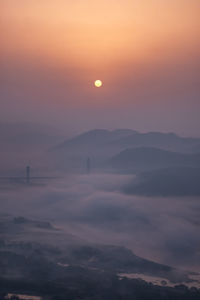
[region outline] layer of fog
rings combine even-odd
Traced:
[[[76,235],[83,239],[97,243],[113,244],[125,246],[133,250],[135,254],[155,261],[170,265],[199,271],[200,265],[196,263],[200,261],[200,241],[199,230],[200,224],[199,220],[200,214],[200,199],[196,197],[168,197],[162,198],[142,197],[131,195],[125,195],[120,192],[122,186],[128,182],[132,177],[128,176],[120,175],[91,174],[91,175],[72,176],[61,180],[52,181],[45,185],[35,185],[25,186],[25,185],[1,187],[0,194],[2,212],[39,219],[50,220],[61,227],[68,232]]]

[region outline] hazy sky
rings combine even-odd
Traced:
[[[0,0],[0,33],[1,37],[0,58],[1,67],[0,96],[0,120],[14,121],[18,120],[49,123],[58,126],[66,126],[68,130],[77,131],[93,128],[112,128],[127,127],[145,131],[152,130],[173,131],[189,135],[199,135],[200,123],[200,81],[200,0],[195,0],[55,0]],[[102,79],[103,87],[98,89],[93,86],[94,79]]]

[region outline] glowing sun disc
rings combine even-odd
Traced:
[[[94,83],[95,87],[99,87],[98,88],[102,86],[102,81],[100,80],[96,80]]]

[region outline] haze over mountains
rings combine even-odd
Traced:
[[[56,160],[59,166],[62,166],[63,169],[72,168],[80,171],[84,169],[84,164],[87,157],[91,158],[95,170],[102,169],[107,169],[108,171],[112,171],[128,173],[132,173],[149,169],[178,166],[191,166],[196,167],[200,165],[200,155],[194,150],[199,148],[200,139],[180,137],[172,133],[161,133],[157,132],[143,133],[128,129],[120,129],[112,131],[97,129],[79,135],[67,140],[60,144],[59,144],[51,150],[52,160]]]
[[[51,281],[51,292],[56,295],[58,281],[64,289],[66,280],[73,289],[73,300],[80,296],[79,291],[88,299],[88,281],[94,293],[91,299],[110,299],[109,296],[102,295],[97,286],[101,281],[101,290],[105,292],[108,286],[110,290],[121,295],[121,289],[134,289],[144,290],[144,300],[152,293],[157,295],[155,299],[162,299],[163,292],[170,299],[190,299],[192,292],[195,300],[199,292],[190,290],[191,285],[200,288],[199,265],[199,232],[200,190],[199,186],[200,170],[200,154],[197,150],[200,144],[200,139],[180,137],[172,133],[162,133],[158,132],[142,133],[129,129],[119,129],[111,131],[103,129],[96,129],[68,138],[62,133],[47,126],[41,130],[33,124],[5,125],[0,129],[0,138],[4,146],[0,152],[2,160],[1,172],[18,176],[25,172],[25,166],[29,164],[31,168],[31,176],[40,175],[59,175],[55,179],[35,182],[31,177],[29,182],[9,182],[0,181],[1,203],[2,213],[0,217],[0,266],[2,276],[0,280],[9,289],[14,281],[19,292],[23,290],[22,286],[28,284],[31,292],[41,290],[41,282],[45,287]],[[181,294],[175,285],[184,284]],[[71,290],[67,289],[62,292],[69,297]],[[117,285],[113,289],[113,277]],[[90,157],[90,167],[86,164]],[[153,282],[153,287],[147,282]],[[3,151],[7,146],[8,152]],[[130,287],[126,287],[126,281]]]
[[[200,196],[200,181],[199,183],[200,175],[200,168],[184,167],[170,167],[172,168],[167,168],[149,171],[140,174],[131,182],[125,185],[122,190],[128,194],[136,195],[157,196]]]
[[[0,0],[0,300],[200,300],[200,37],[200,0],[194,0],[38,0]]]
[[[77,151],[76,147],[80,147],[84,145],[86,149],[90,150],[90,146],[94,149],[100,146],[109,147],[123,148],[138,147],[156,147],[175,151],[186,152],[193,152],[195,148],[200,144],[200,138],[189,138],[181,137],[173,133],[165,133],[157,132],[141,133],[133,130],[127,129],[120,129],[112,131],[105,130],[99,129],[95,129],[79,135],[71,139],[67,140],[61,144],[57,146],[57,149],[63,149],[70,150],[70,147]],[[80,151],[83,149],[79,149]]]
[[[118,129],[111,131],[104,129],[96,129],[84,132],[71,138],[66,139],[66,134],[69,135],[69,130],[67,129],[61,131],[51,126],[41,124],[29,123],[1,123],[0,126],[1,152],[6,146],[8,151],[11,150],[23,150],[23,147],[29,148],[33,147],[33,149],[43,146],[43,148],[48,147],[56,151],[62,150],[68,152],[72,151],[76,153],[83,151],[83,153],[97,151],[100,147],[103,152],[105,147],[107,150],[111,150],[115,152],[120,150],[124,150],[128,148],[143,147],[153,147],[178,152],[197,153],[200,146],[200,138],[181,137],[173,133],[151,132],[143,133],[130,129]],[[12,145],[12,148],[7,146]]]
[[[198,186],[198,171],[194,168],[200,168],[200,153],[195,151],[199,149],[200,139],[181,137],[172,133],[164,133],[156,132],[142,133],[129,129],[118,129],[111,131],[103,129],[97,129],[82,133],[69,139],[65,139],[64,134],[48,126],[36,125],[31,123],[7,124],[2,123],[0,127],[0,138],[2,142],[1,152],[2,160],[2,167],[1,171],[3,175],[18,174],[22,175],[27,164],[32,164],[37,176],[40,170],[47,176],[49,171],[52,174],[64,174],[79,173],[83,174],[87,172],[86,167],[86,160],[90,157],[91,168],[92,172],[99,172],[127,174],[138,174],[137,182],[141,181],[143,187],[144,181],[144,175],[139,173],[149,171],[148,176],[145,175],[145,187],[150,178],[155,181],[161,168],[160,174],[165,184],[160,184],[160,190],[163,186],[163,191],[159,190],[157,194],[168,194],[172,188],[175,195],[179,194],[169,183],[172,176],[176,183],[182,185],[187,186],[186,193],[199,194],[197,186],[193,192],[194,185]],[[152,182],[152,193],[156,193],[155,189],[157,185]],[[149,194],[145,188],[142,193]],[[158,170],[158,173],[152,173],[153,170]],[[186,177],[180,176],[182,171]],[[134,186],[131,190],[136,190]],[[5,153],[4,149],[8,149]],[[168,170],[172,167],[172,171]],[[169,187],[169,191],[165,190]]]
[[[125,173],[134,172],[151,169],[155,169],[167,167],[187,166],[200,167],[200,154],[185,154],[176,152],[168,151],[156,148],[148,147],[140,147],[136,148],[130,148],[123,151],[113,157],[108,161],[108,165],[115,169]]]

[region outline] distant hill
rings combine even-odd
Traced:
[[[191,138],[181,137],[173,133],[169,133],[153,132],[141,133],[137,132],[133,135],[121,138],[120,143],[123,144],[126,148],[129,147],[154,147],[181,152],[192,152],[194,147],[198,144],[199,144],[200,139],[196,138]]]
[[[68,139],[54,147],[49,151],[49,155],[52,157],[52,161],[55,161],[58,167],[70,169],[77,169],[81,170],[85,168],[85,161],[87,157],[91,158],[93,167],[97,168],[105,166],[105,161],[107,162],[110,158],[118,154],[119,152],[131,147],[132,148],[144,147],[147,148],[159,148],[164,150],[177,151],[183,153],[192,153],[200,143],[200,139],[188,138],[180,137],[172,133],[161,133],[157,132],[141,133],[128,129],[119,129],[111,131],[103,129],[96,129],[86,132],[85,132],[70,139]],[[182,158],[184,161],[185,157]]]
[[[96,129],[81,134],[71,139],[67,140],[60,144],[55,147],[55,151],[61,149],[68,151],[72,149],[75,151],[87,150],[99,148],[99,146],[104,147],[108,147],[119,148],[124,149],[128,147],[155,147],[171,150],[175,150],[179,149],[180,152],[188,150],[192,150],[196,146],[200,144],[200,139],[180,137],[173,133],[162,133],[158,132],[140,133],[136,131],[128,129],[119,129],[111,131],[103,129]]]
[[[112,168],[119,171],[123,172],[128,173],[132,171],[139,171],[148,169],[152,169],[176,166],[200,166],[200,154],[186,154],[168,151],[156,148],[148,147],[139,147],[137,148],[133,148],[127,149],[114,156],[108,161],[107,165]]]
[[[200,168],[182,167],[177,168],[170,168],[152,171],[140,174],[137,178],[123,188],[123,192],[130,194],[137,194],[151,196],[200,196],[200,186],[199,182],[200,178]]]
[[[95,129],[76,136],[61,143],[56,146],[49,151],[49,155],[51,156],[53,161],[56,161],[56,166],[59,168],[65,168],[68,170],[75,169],[81,171],[85,169],[85,162],[88,157],[90,157],[92,162],[92,168],[96,168],[100,166],[104,161],[113,155],[117,153],[124,148],[120,143],[116,144],[116,141],[120,140],[120,139],[129,135],[134,135],[135,131],[127,129],[119,129],[112,131],[101,129]]]
[[[61,150],[60,149],[68,151],[72,150],[76,152],[78,151],[78,152],[86,150],[90,152],[95,149],[96,151],[101,145],[101,147],[106,146],[108,147],[114,145],[121,139],[131,135],[131,136],[137,133],[136,131],[127,129],[119,129],[112,131],[107,130],[103,129],[97,129],[89,131],[76,136],[73,138],[69,139],[58,145],[53,149],[57,150]]]

